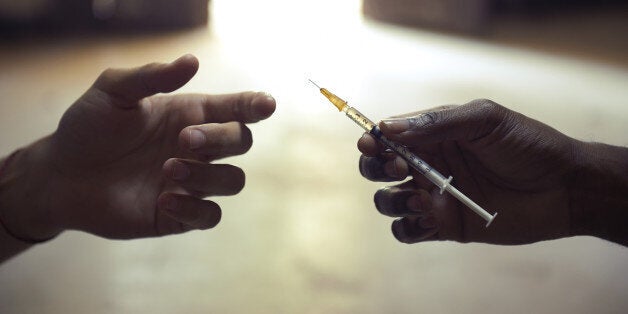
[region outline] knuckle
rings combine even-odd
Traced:
[[[236,97],[233,104],[231,105],[232,115],[238,119],[242,116],[242,105],[241,105],[243,101],[243,94],[239,94],[238,97]]]
[[[146,64],[140,68],[142,69],[140,70],[149,70],[157,68],[162,66],[162,64],[155,62],[151,62],[151,63]]]
[[[485,106],[489,107],[494,105],[496,103],[489,99],[483,98],[477,98],[479,99],[475,99],[469,102],[469,104],[479,106]]]
[[[392,168],[392,173],[389,173],[390,176],[399,180],[404,179],[409,175],[409,170],[407,162],[400,157],[396,157],[393,160],[388,162],[390,168]]]
[[[232,109],[232,114],[237,120],[241,121],[246,119],[251,116],[250,109],[250,103],[252,98],[253,92],[243,92],[238,94],[238,97],[235,97],[234,102],[231,107]]]
[[[432,111],[419,115],[418,118],[418,125],[423,127],[426,126],[437,123],[440,117],[440,111]]]
[[[159,65],[158,63],[151,63],[141,67],[136,73],[136,78],[139,85],[146,93],[154,94],[158,92],[147,80],[148,74],[158,69]]]
[[[513,111],[489,99],[476,99],[467,104],[471,106],[471,113],[476,116],[483,122],[483,126],[481,134],[483,135],[490,133],[488,130],[492,130],[505,121],[508,121],[514,118]]]
[[[100,88],[110,85],[115,76],[115,74],[118,70],[115,69],[110,67],[102,71],[95,81],[94,85],[97,86],[102,87]]]
[[[426,112],[410,118],[408,118],[408,122],[410,125],[410,130],[417,131],[415,130],[424,129],[429,126],[437,123],[440,119],[440,111],[429,111],[431,112]]]
[[[218,126],[210,128],[209,131],[209,135],[211,139],[215,144],[217,146],[221,147],[225,145],[225,140],[229,137],[230,133],[230,131],[225,127],[221,125],[218,125]]]
[[[495,102],[489,99],[476,99],[472,101],[469,104],[475,107],[480,111],[488,115],[495,116],[502,115],[506,109],[506,108]]]
[[[183,148],[185,147],[185,148],[189,147],[190,137],[189,135],[192,129],[192,127],[185,127],[179,132],[178,139],[179,146]]]
[[[206,135],[207,139],[207,149],[215,150],[213,153],[222,153],[227,145],[228,139],[230,133],[228,129],[221,125],[213,126],[211,125],[203,129],[203,131]]]
[[[211,109],[215,106],[214,95],[213,95],[204,94],[199,97],[199,103],[201,104],[202,112],[201,116],[206,118],[209,119],[213,118],[213,113]]]
[[[116,69],[109,67],[102,71],[100,75],[99,74],[99,79],[106,79],[112,77],[113,75],[116,71]]]

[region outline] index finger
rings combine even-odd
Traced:
[[[456,104],[446,104],[448,105],[443,105],[429,108],[407,113],[397,115],[393,115],[387,119],[408,118],[412,117],[431,112],[445,110],[454,108],[460,106]]]
[[[241,93],[217,95],[205,95],[202,103],[204,118],[205,122],[222,123],[233,121],[248,123],[253,123],[270,117],[275,110],[276,106],[276,101],[270,94],[262,92],[241,92]]]

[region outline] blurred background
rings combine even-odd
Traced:
[[[373,119],[450,103],[464,103],[476,98],[488,98],[550,125],[574,138],[628,146],[628,11],[625,1],[447,0],[330,0],[308,1],[286,0],[92,0],[0,0],[0,152],[1,156],[54,131],[61,115],[105,68],[135,66],[155,61],[167,62],[189,52],[200,58],[200,72],[181,92],[224,93],[259,89],[273,94],[279,103],[274,117],[252,127],[255,143],[249,154],[227,160],[247,171],[247,186],[239,196],[215,199],[224,209],[222,224],[212,230],[165,238],[128,241],[110,241],[79,232],[67,232],[48,244],[36,247],[0,266],[0,313],[554,313],[626,313],[628,309],[628,249],[586,236],[513,247],[443,242],[408,246],[396,242],[390,232],[391,220],[376,213],[371,196],[381,184],[363,181],[358,172],[356,142],[362,132],[327,103],[307,81],[309,77],[349,101]]]

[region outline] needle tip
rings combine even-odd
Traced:
[[[308,79],[310,82],[318,88],[321,89],[321,87],[315,83],[315,82],[310,79]]]

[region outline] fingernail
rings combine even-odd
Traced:
[[[267,105],[262,105],[258,104],[253,106],[252,107],[252,112],[255,117],[256,118],[261,119],[265,118],[269,116],[274,112],[275,108],[275,106]],[[260,101],[265,104],[274,104],[275,100],[273,96],[268,93],[264,92],[261,93]]]
[[[199,148],[206,143],[206,137],[204,133],[198,130],[194,129],[193,129],[189,131],[189,137],[190,149],[194,149]]]
[[[176,180],[181,180],[185,179],[190,175],[190,171],[188,167],[184,164],[180,162],[176,161],[175,160],[173,167],[172,178]]]
[[[380,122],[380,127],[386,131],[386,132],[393,133],[401,133],[406,131],[410,129],[410,124],[408,120],[406,119],[385,119]]]

